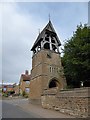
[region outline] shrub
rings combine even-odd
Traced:
[[[25,91],[23,91],[22,96],[25,96],[26,95]]]

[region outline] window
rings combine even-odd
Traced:
[[[25,88],[25,92],[28,93],[30,92],[30,88]]]
[[[55,74],[56,70],[54,67],[54,72]]]
[[[51,52],[48,52],[47,54],[47,58],[51,58]]]
[[[50,67],[50,72],[52,72],[52,67]]]
[[[7,92],[7,88],[3,88],[4,93],[6,90]]]
[[[26,81],[26,84],[30,84],[30,81]]]
[[[50,73],[60,73],[60,68],[52,66],[50,66],[49,69],[50,69]]]

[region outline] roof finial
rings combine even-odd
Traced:
[[[49,14],[49,22],[50,20],[50,12]]]

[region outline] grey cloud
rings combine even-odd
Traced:
[[[45,16],[43,15],[39,15],[44,17],[43,20],[41,16],[39,20],[38,17],[37,17],[39,13],[38,12],[36,17],[33,13],[27,14],[18,12],[17,7],[16,8],[17,4],[15,3],[5,3],[3,9],[3,18],[2,29],[3,35],[2,33],[3,45],[2,44],[3,57],[2,54],[1,56],[2,52],[0,52],[1,57],[2,55],[2,60],[3,69],[2,67],[3,77],[4,81],[11,82],[18,82],[20,77],[20,74],[26,70],[26,69],[30,70],[31,68],[32,54],[30,50],[37,36],[39,27],[40,28],[43,28],[46,23],[45,23]],[[60,15],[58,15],[58,12],[54,11],[56,13],[54,14],[58,16],[56,19],[56,17],[54,18],[55,22],[55,27],[58,32],[58,35],[60,35],[60,39],[63,43],[64,38],[68,37],[68,35],[71,35],[71,31],[73,30],[72,26],[76,26],[76,25],[78,22],[82,17],[84,22],[86,19],[86,18],[84,19],[83,16],[84,12],[83,11],[81,17],[79,20],[78,14],[76,13],[77,18],[76,18],[76,19],[72,17],[73,13],[73,11],[70,19],[73,22],[67,25],[67,24],[64,22],[69,21],[65,19],[68,18],[68,14]],[[48,11],[45,11],[45,13],[49,11],[49,10],[52,11],[51,7]],[[61,14],[62,14],[64,9],[62,11],[61,9]],[[57,18],[58,20],[60,22],[57,22]],[[78,20],[77,22],[77,19],[78,17]],[[1,49],[1,44],[0,47]],[[1,71],[0,74],[1,76]],[[44,12],[44,9],[43,10]]]
[[[3,66],[2,69],[3,74],[2,75],[4,81],[9,82],[18,82],[20,78],[19,78],[21,73],[23,73],[26,69],[30,70],[31,68],[31,62],[32,54],[30,50],[32,45],[34,41],[36,36],[36,32],[33,27],[35,21],[31,21],[30,16],[23,16],[17,13],[15,7],[6,5],[6,8],[4,8],[3,23],[3,43],[2,47],[3,51],[2,61],[3,59],[2,66]],[[9,15],[9,19],[8,17]]]

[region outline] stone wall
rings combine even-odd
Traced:
[[[90,89],[90,88],[79,88],[75,89],[66,91],[62,91],[58,92],[56,91],[58,90],[54,89],[45,90],[44,93],[41,98],[42,106],[44,108],[51,109],[64,113],[72,115],[79,117],[88,117],[89,115],[89,110],[90,106],[89,105],[90,101],[90,97],[88,93],[89,93]]]
[[[33,56],[32,63],[31,77],[30,84],[30,92],[29,96],[31,101],[35,101],[36,104],[36,101],[41,101],[41,95],[44,91],[44,89],[48,89],[51,81],[53,80],[55,84],[56,87],[57,85],[58,89],[62,89],[66,87],[66,81],[64,75],[63,76],[62,72],[63,74],[62,69],[60,55],[60,54],[54,52],[49,50],[41,49],[43,50],[41,50],[36,54]],[[49,53],[51,56],[51,58],[48,57]],[[60,71],[61,69],[61,73]]]

